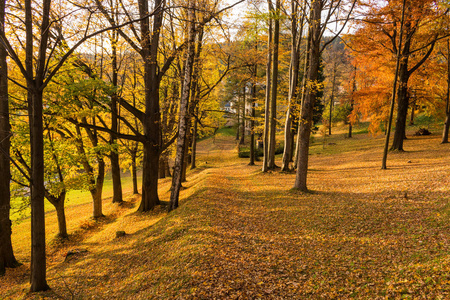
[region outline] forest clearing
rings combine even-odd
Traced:
[[[345,139],[342,129],[328,141],[333,145],[323,145],[319,134],[312,146],[310,182],[311,192],[305,193],[291,190],[296,174],[279,172],[261,173],[261,163],[248,167],[248,159],[238,158],[235,137],[220,133],[199,143],[198,168],[190,173],[182,191],[179,209],[169,213],[161,207],[144,214],[136,213],[137,197],[127,197],[123,205],[114,204],[105,199],[105,218],[97,221],[90,219],[91,203],[73,207],[68,204],[70,239],[61,243],[55,237],[57,229],[54,213],[47,213],[48,262],[48,280],[53,290],[32,294],[28,294],[29,258],[29,239],[23,234],[29,230],[29,220],[13,227],[13,238],[17,259],[24,263],[20,268],[7,270],[6,276],[0,278],[0,299],[308,299],[349,299],[446,299],[450,297],[450,263],[449,146],[439,143],[438,134],[423,137],[409,136],[405,143],[409,151],[390,154],[390,167],[386,170],[380,170],[383,136],[375,138],[367,134],[357,134],[351,139]],[[161,200],[168,201],[170,185],[166,179],[161,179]],[[65,257],[69,250],[81,250],[72,256]],[[116,238],[116,231],[125,231],[125,236]],[[334,147],[332,155],[322,150]]]

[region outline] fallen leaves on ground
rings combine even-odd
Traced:
[[[408,139],[405,146],[410,152],[389,154],[388,170],[380,170],[381,146],[357,151],[311,156],[308,184],[311,193],[302,193],[292,190],[295,174],[273,172],[266,174],[260,172],[260,166],[249,167],[246,160],[236,160],[233,137],[217,137],[214,142],[204,141],[204,149],[200,146],[199,169],[191,174],[182,193],[181,207],[167,215],[163,210],[141,215],[130,208],[119,213],[108,223],[76,243],[90,250],[86,255],[68,263],[60,262],[56,257],[62,253],[55,251],[49,271],[49,283],[53,291],[30,296],[22,292],[2,294],[12,298],[17,295],[26,298],[42,297],[76,299],[346,299],[450,299],[450,263],[449,146],[438,144],[438,138],[416,137]],[[123,230],[128,234],[120,239],[113,238],[116,230]],[[26,288],[25,280],[19,278],[14,284]],[[161,193],[161,199],[167,199],[169,191],[166,187]]]

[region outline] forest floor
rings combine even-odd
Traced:
[[[364,133],[345,140],[343,131],[332,135],[325,144],[317,142],[311,149],[308,194],[292,190],[296,174],[278,172],[261,173],[261,161],[255,166],[248,166],[248,159],[237,159],[235,138],[223,134],[203,141],[199,145],[198,168],[189,173],[179,208],[168,214],[163,206],[144,214],[136,213],[139,197],[130,195],[124,205],[118,206],[105,199],[105,218],[98,221],[89,219],[91,205],[80,205],[67,208],[70,236],[69,241],[61,242],[53,238],[56,229],[54,213],[48,213],[48,281],[52,291],[28,295],[29,259],[29,235],[26,221],[14,226],[13,242],[17,256],[24,265],[8,272],[0,281],[0,299],[307,299],[450,299],[450,145],[441,145],[438,133],[425,137],[407,136],[404,153],[388,153],[388,170],[380,170],[382,153],[383,137],[374,138]],[[170,178],[161,181],[160,196],[163,201],[169,198]],[[126,236],[115,238],[118,230],[126,231]],[[78,253],[64,259],[68,250]]]

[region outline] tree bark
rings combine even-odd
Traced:
[[[407,114],[409,104],[407,91],[408,87],[409,74],[407,69],[408,65],[408,56],[403,56],[399,68],[399,79],[398,77],[399,84],[397,92],[397,115],[393,143],[390,150],[404,151],[403,146],[403,142],[406,134],[406,130]]]
[[[447,64],[447,85],[446,102],[445,109],[446,117],[443,130],[442,139],[441,143],[449,143],[448,139],[450,124],[450,72],[450,42],[447,38],[447,58],[446,56]]]
[[[236,137],[236,141],[239,141],[240,139],[240,109],[240,104],[239,97],[238,97],[236,105],[237,109],[236,108],[237,116],[237,120]]]
[[[275,169],[275,158],[276,138],[277,116],[277,104],[278,82],[278,65],[279,47],[280,25],[279,15],[280,13],[281,4],[280,0],[276,0],[276,5],[274,25],[274,41],[273,45],[272,76],[272,81],[270,110],[269,145],[268,168],[271,169]]]
[[[136,147],[131,154],[132,164],[132,176],[133,190],[133,194],[139,194],[138,188],[137,175],[137,144]]]
[[[294,106],[296,105],[298,80],[300,64],[300,47],[303,29],[303,17],[300,22],[300,30],[298,30],[298,20],[297,16],[298,12],[298,4],[294,1],[291,2],[292,7],[291,30],[292,34],[291,53],[291,60],[289,72],[289,107],[286,114],[285,129],[285,136],[284,138],[285,142],[283,154],[281,171],[289,171],[290,167],[289,166],[293,156],[292,148],[294,132],[292,127],[292,123],[294,115]]]
[[[56,206],[55,207],[57,215],[58,227],[58,236],[61,238],[67,238],[68,236],[66,220],[64,204],[65,200],[65,192],[61,197]]]
[[[189,9],[188,13],[189,17],[188,45],[187,54],[185,65],[185,70],[183,83],[182,96],[180,100],[179,123],[178,127],[179,131],[177,142],[177,147],[173,173],[172,188],[170,199],[169,211],[177,208],[178,206],[179,194],[181,186],[182,176],[182,165],[184,160],[184,156],[186,148],[186,141],[188,117],[190,90],[195,52],[195,15],[194,11],[195,5],[192,0],[189,0]]]
[[[310,58],[311,46],[311,32],[308,33],[307,41],[305,57],[304,69],[302,81],[301,92],[301,105],[303,105],[306,94],[307,75],[309,71]],[[300,149],[301,136],[300,135],[300,128],[301,122],[299,121],[297,132],[297,137],[295,154],[294,163],[294,169],[297,169]]]
[[[90,189],[90,192],[92,196],[93,200],[93,217],[95,218],[99,218],[104,216],[102,212],[102,194],[105,172],[105,163],[102,157],[97,157],[98,163],[98,172],[97,177],[95,181],[95,187]]]
[[[244,84],[242,95],[242,112],[241,123],[240,127],[241,131],[240,141],[239,143],[240,145],[244,145],[245,143],[245,138],[246,120],[246,87]]]
[[[145,117],[143,121],[143,127],[146,140],[143,145],[144,149],[143,175],[142,186],[142,199],[138,210],[142,212],[150,210],[161,203],[158,196],[158,171],[160,152],[162,141],[160,123],[159,89],[160,81],[158,73],[158,64],[157,57],[164,11],[163,7],[165,0],[156,0],[154,6],[157,10],[154,16],[152,30],[150,32],[149,19],[144,17],[149,15],[148,0],[139,0],[139,14],[144,19],[140,22],[141,34],[141,53],[144,63],[145,106]]]
[[[110,135],[110,144],[112,149],[110,154],[111,170],[113,186],[113,203],[119,203],[123,202],[123,197],[121,179],[121,174],[119,160],[119,151],[116,137],[114,135]],[[118,87],[118,77],[117,54],[117,50],[118,34],[116,30],[113,30],[111,34],[112,34],[111,44],[112,52],[112,83],[114,87]],[[115,132],[119,132],[118,122],[117,95],[115,91],[111,98],[111,130]]]
[[[97,166],[98,168],[97,178],[94,174],[94,169],[90,163],[87,156],[80,127],[76,126],[77,139],[76,146],[78,151],[81,156],[81,162],[83,166],[84,171],[87,175],[89,179],[89,191],[92,197],[93,203],[93,218],[98,218],[103,216],[102,209],[102,192],[104,180],[105,164],[103,158],[100,153],[96,153],[96,158],[98,162]],[[96,133],[91,131],[90,129],[85,129],[93,147],[98,147],[98,139]],[[86,118],[83,118],[83,122],[87,123]]]
[[[354,108],[354,96],[357,88],[356,79],[357,66],[355,64],[354,69],[353,76],[353,80],[352,93],[350,101],[350,114],[351,114]],[[349,119],[349,125],[348,138],[352,138],[352,123]]]
[[[272,81],[271,78],[272,62],[273,40],[273,23],[272,18],[269,18],[268,33],[268,48],[266,70],[266,83],[265,106],[264,130],[263,145],[263,150],[264,152],[263,157],[263,161],[262,172],[267,172],[269,168],[269,137],[270,115],[270,105],[271,85]],[[269,12],[273,10],[273,6],[271,0],[268,0]]]
[[[57,216],[58,228],[58,234],[57,236],[61,238],[66,238],[68,237],[66,220],[64,204],[66,196],[66,192],[65,191],[61,192],[59,196],[57,197],[50,195],[47,190],[46,193],[46,197],[47,199],[55,208]]]
[[[197,147],[198,123],[197,118],[194,117],[193,131],[192,136],[192,154],[191,165],[191,169],[195,169],[196,167],[196,153]],[[196,113],[198,116],[198,107],[196,107]]]
[[[309,68],[307,76],[307,82],[304,100],[302,104],[302,109],[299,124],[299,152],[297,166],[296,178],[294,188],[298,189],[303,192],[307,192],[307,179],[308,163],[309,147],[311,130],[314,104],[316,99],[319,88],[317,81],[318,77],[320,61],[320,53],[321,31],[320,27],[321,23],[322,1],[315,1],[311,4],[310,21],[310,28],[311,44],[310,51]]]
[[[393,84],[392,97],[390,106],[390,110],[388,122],[386,129],[385,143],[383,152],[382,165],[381,169],[387,169],[387,157],[390,135],[392,122],[395,104],[395,97],[399,74],[401,62],[401,48],[403,37],[403,29],[405,17],[406,7],[406,0],[403,0],[402,9],[402,14],[400,26],[400,30],[399,41],[397,49],[396,58],[396,64],[395,75]]]
[[[332,133],[332,114],[333,108],[334,96],[336,80],[336,70],[337,66],[336,65],[336,61],[334,61],[333,64],[333,72],[332,87],[330,100],[329,113],[329,133],[330,137]],[[351,137],[350,134],[349,132],[349,137]]]
[[[11,178],[9,157],[10,153],[10,132],[9,109],[8,86],[7,53],[2,43],[0,43],[0,171],[0,257],[0,276],[4,274],[6,267],[14,267],[18,265],[14,255],[11,240],[10,202],[10,180]],[[6,1],[0,1],[0,30],[4,30],[5,18],[5,7]]]
[[[249,165],[255,165],[255,134],[254,132],[256,112],[255,108],[256,98],[256,82],[257,70],[257,66],[255,63],[254,70],[254,82],[252,82],[251,91],[251,109],[250,130],[250,160]]]
[[[44,188],[44,164],[43,129],[43,121],[42,117],[43,103],[42,91],[32,87],[28,87],[30,99],[29,106],[30,121],[31,163],[31,177],[32,181],[31,188],[31,231],[32,235],[31,266],[31,292],[43,291],[49,289],[46,279],[46,250],[45,233]]]
[[[49,289],[46,278],[46,257],[45,224],[44,199],[45,195],[44,180],[43,110],[43,91],[46,60],[46,53],[49,34],[48,28],[50,24],[49,19],[51,0],[44,0],[42,3],[42,17],[38,58],[36,62],[37,68],[33,67],[33,25],[32,4],[32,0],[25,0],[25,7],[26,47],[26,72],[28,76],[27,84],[28,96],[28,108],[30,128],[31,160],[31,241],[31,270],[30,281],[31,285],[30,290],[32,292],[43,291]],[[35,76],[33,76],[35,69],[36,72]]]

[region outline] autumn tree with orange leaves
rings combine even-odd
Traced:
[[[440,5],[439,1],[424,0],[418,1],[405,1],[405,16],[403,30],[403,41],[399,48],[400,25],[402,6],[402,1],[395,0],[386,2],[372,1],[367,2],[368,13],[359,24],[359,28],[350,38],[350,47],[354,50],[353,54],[360,67],[365,74],[364,82],[360,83],[361,88],[358,94],[358,110],[367,116],[372,115],[372,131],[387,119],[388,104],[390,97],[390,88],[394,78],[395,59],[398,51],[400,57],[398,75],[398,87],[396,92],[397,100],[397,113],[393,145],[391,146],[391,150],[403,151],[403,141],[406,136],[406,128],[407,114],[411,96],[409,83],[412,76],[427,60],[433,52],[437,42],[448,34],[443,25],[443,17],[449,12]]]

